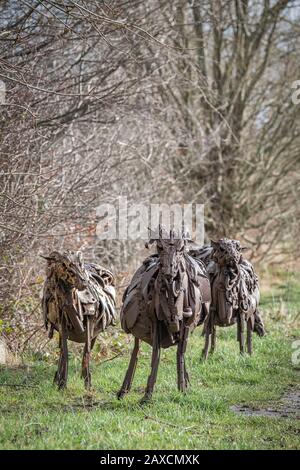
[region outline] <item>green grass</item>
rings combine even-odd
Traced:
[[[0,369],[0,449],[281,449],[300,449],[299,433],[300,425],[296,419],[240,416],[229,410],[232,404],[263,406],[274,400],[279,400],[285,390],[291,386],[299,384],[299,368],[291,363],[292,341],[300,335],[296,320],[300,309],[299,293],[300,281],[284,275],[272,294],[272,287],[262,299],[262,310],[266,317],[268,335],[264,338],[254,337],[254,354],[252,358],[239,356],[234,328],[218,330],[217,352],[205,363],[200,362],[200,353],[203,343],[200,329],[195,331],[188,345],[187,364],[191,377],[191,387],[187,394],[180,394],[176,389],[176,349],[172,348],[163,352],[156,389],[151,403],[143,407],[138,404],[146,382],[150,364],[150,348],[144,345],[138,366],[132,392],[121,401],[116,400],[115,394],[123,379],[129,359],[129,349],[123,356],[101,363],[93,361],[92,372],[94,390],[89,396],[85,393],[80,376],[80,359],[76,356],[71,358],[68,388],[65,392],[58,392],[51,382],[56,368],[52,357],[44,361],[32,360],[28,366]]]

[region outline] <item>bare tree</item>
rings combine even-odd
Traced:
[[[90,257],[103,259],[113,267],[124,270],[131,262],[138,263],[141,244],[116,241],[98,244],[95,232],[98,221],[97,208],[101,203],[114,202],[120,196],[147,202],[205,202],[206,237],[227,235],[238,237],[251,246],[256,257],[264,257],[293,250],[292,238],[299,232],[299,107],[291,102],[291,84],[297,77],[299,37],[299,7],[296,0],[217,1],[179,0],[110,0],[106,2],[75,0],[8,0],[2,3],[0,15],[0,78],[6,89],[5,101],[1,100],[0,141],[0,287],[1,318],[18,349],[27,340],[20,333],[32,324],[32,334],[38,327],[38,293],[41,267],[36,253],[66,246],[80,248]]]
[[[166,106],[171,116],[170,127],[177,143],[177,157],[172,162],[173,174],[184,199],[203,201],[206,206],[206,231],[210,236],[219,235],[239,236],[252,245],[254,250],[264,256],[274,250],[284,251],[291,243],[292,237],[298,232],[299,208],[299,161],[297,149],[299,145],[298,117],[300,108],[291,103],[292,82],[297,78],[295,67],[296,51],[299,45],[299,11],[297,2],[289,0],[246,2],[179,0],[175,2],[169,2],[159,11],[165,26],[165,37],[171,38],[177,51],[168,51],[167,57],[158,57],[159,69],[164,78],[160,83],[160,93],[164,95]]]

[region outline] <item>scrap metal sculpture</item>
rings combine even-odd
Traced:
[[[185,353],[189,334],[199,324],[201,317],[205,318],[208,314],[211,295],[209,281],[204,263],[189,256],[189,241],[185,233],[177,237],[173,229],[167,234],[160,225],[158,237],[150,239],[146,247],[156,242],[157,253],[145,259],[142,265],[135,273],[123,296],[123,305],[121,311],[121,325],[126,333],[131,333],[135,338],[134,347],[127,372],[122,386],[118,393],[118,398],[122,398],[126,393],[130,391],[137,363],[140,341],[144,341],[152,346],[151,370],[142,402],[146,402],[151,398],[156,380],[160,357],[160,350],[177,344],[177,382],[179,391],[185,391],[189,383],[189,377],[185,363]]]
[[[96,264],[84,264],[81,252],[67,252],[61,254],[53,251],[49,256],[42,256],[48,261],[47,276],[44,286],[42,304],[45,327],[49,332],[49,338],[53,337],[54,330],[59,331],[60,356],[57,370],[54,379],[60,390],[67,385],[68,365],[68,354],[67,339],[79,343],[85,343],[82,364],[82,376],[87,390],[91,385],[91,377],[89,364],[90,360],[90,354],[99,333],[103,331],[110,325],[115,324],[116,315],[115,304],[114,276],[110,271]]]
[[[212,241],[211,246],[192,251],[192,254],[205,263],[210,277],[212,300],[210,307],[209,313],[204,321],[203,335],[205,336],[205,345],[203,351],[203,358],[207,359],[209,348],[212,353],[216,345],[216,326],[225,327],[237,323],[237,339],[239,343],[240,353],[243,354],[245,347],[245,326],[247,329],[247,351],[251,356],[252,352],[252,332],[255,331],[259,336],[263,336],[265,333],[263,322],[258,309],[260,294],[259,289],[258,278],[251,263],[243,258],[242,252],[245,250],[237,240],[223,238],[216,242]]]

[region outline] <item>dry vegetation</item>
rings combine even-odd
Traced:
[[[120,273],[120,288],[124,285],[127,270],[141,255],[141,244],[120,242],[100,243],[96,238],[97,208],[103,202],[115,202],[119,195],[127,196],[128,201],[161,202],[205,202],[207,238],[224,234],[240,238],[250,246],[257,261],[266,262],[278,256],[293,256],[298,248],[293,242],[299,231],[300,140],[299,125],[300,106],[291,102],[292,83],[297,77],[299,41],[299,3],[295,0],[216,1],[162,0],[110,0],[103,2],[92,0],[7,0],[0,3],[0,77],[6,88],[5,102],[1,103],[0,132],[0,334],[5,335],[14,350],[21,350],[34,340],[42,347],[39,317],[39,296],[44,265],[37,255],[53,248],[73,247],[82,249],[86,256],[108,264]]]

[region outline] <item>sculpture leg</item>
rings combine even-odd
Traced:
[[[185,354],[188,336],[189,332],[189,328],[183,325],[182,324],[182,328],[180,340],[178,344],[177,351],[177,382],[179,391],[185,392],[188,386],[189,381],[189,377],[186,369],[185,360]]]
[[[238,315],[237,322],[238,334],[238,338],[240,349],[240,354],[244,355],[244,342],[245,344],[244,337],[244,331],[245,321],[244,314],[242,313]]]
[[[184,364],[184,374],[186,386],[187,388],[190,383],[190,379],[188,371],[187,372],[185,361]]]
[[[205,361],[207,359],[208,355],[209,348],[210,342],[210,333],[207,329],[205,333],[205,342],[204,347],[202,351],[202,357]]]
[[[92,325],[89,316],[87,316],[86,319],[86,340],[84,348],[82,364],[82,377],[84,380],[85,389],[90,390],[91,386],[90,360],[91,351],[93,346],[94,346],[96,338],[95,337],[92,341],[91,339],[92,335]]]
[[[205,342],[204,347],[202,351],[202,356],[203,360],[206,360],[207,359],[209,350],[211,333],[212,333],[212,329],[214,324],[214,320],[211,308],[207,319],[207,323],[206,323],[204,332],[205,338]]]
[[[68,354],[67,339],[66,322],[64,316],[62,318],[60,336],[60,355],[57,372],[53,381],[57,383],[59,389],[65,388],[67,384],[68,368]]]
[[[249,318],[247,322],[247,351],[249,355],[252,355],[252,325],[251,318]]]
[[[210,351],[212,355],[213,354],[215,350],[216,346],[216,327],[214,324],[212,327],[211,343],[211,347]]]
[[[140,345],[140,340],[136,337],[133,350],[131,356],[130,362],[121,388],[117,394],[118,399],[122,399],[124,395],[130,391],[135,372],[137,363],[138,361],[138,356]]]
[[[59,335],[59,342],[60,354],[58,362],[58,366],[57,371],[56,371],[54,376],[53,383],[58,385],[58,381],[59,371],[61,367],[61,347],[62,349],[61,342],[61,335]]]
[[[152,351],[151,368],[151,372],[148,379],[146,390],[144,396],[141,401],[141,404],[148,402],[151,398],[156,380],[160,357],[160,327],[158,321],[154,322],[153,342]]]

